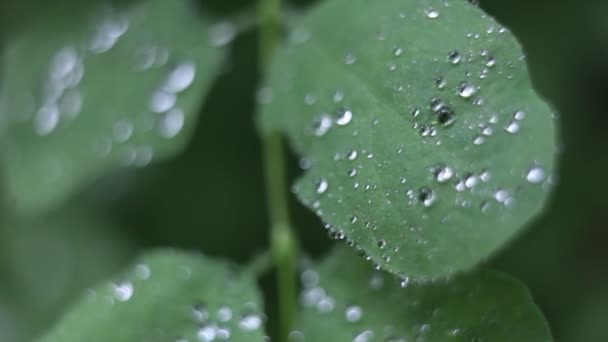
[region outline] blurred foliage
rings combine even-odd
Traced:
[[[215,84],[202,112],[194,137],[185,151],[175,159],[140,170],[121,170],[104,176],[60,208],[39,217],[17,218],[3,206],[0,210],[0,341],[15,342],[26,341],[50,325],[66,305],[85,288],[125,265],[129,257],[142,248],[154,246],[173,246],[201,250],[210,255],[221,255],[242,262],[267,246],[260,149],[253,127],[254,92],[259,78],[255,57],[256,33],[248,32],[234,42],[225,73]],[[492,259],[489,264],[518,278],[528,285],[550,323],[557,341],[607,342],[608,292],[608,160],[605,149],[608,145],[605,85],[608,81],[608,2],[601,0],[576,1],[572,0],[481,0],[481,6],[513,30],[527,51],[533,78],[538,88],[559,111],[563,141],[559,184],[547,209],[526,231]],[[0,26],[4,37],[27,26],[47,11],[63,4],[82,6],[82,1],[7,0],[0,2]],[[292,202],[292,211],[304,249],[315,257],[328,249],[330,241],[320,222],[304,208]],[[221,15],[251,7],[254,1],[209,0],[202,4]],[[298,174],[297,160],[291,159],[292,178]],[[292,5],[305,6],[313,1],[297,0]],[[272,289],[263,281],[267,294]]]

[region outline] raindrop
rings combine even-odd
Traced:
[[[107,17],[99,26],[96,33],[89,44],[89,49],[94,53],[100,54],[106,52],[112,48],[123,34],[125,34],[129,26],[128,18],[124,17]]]
[[[134,290],[132,283],[128,281],[120,284],[112,284],[112,289],[113,295],[118,301],[125,302],[129,300],[132,297]]]
[[[492,67],[496,65],[496,59],[494,57],[490,56],[488,56],[488,57],[485,64],[486,67]]]
[[[495,192],[494,196],[497,202],[505,204],[506,203],[510,200],[510,195],[508,191],[504,190],[499,190]]]
[[[468,83],[462,83],[459,88],[458,93],[458,95],[464,98],[469,98],[476,93],[476,90],[474,86]]]
[[[473,144],[478,146],[484,144],[482,143],[486,142],[486,138],[482,135],[479,135],[474,138],[473,139]]]
[[[431,19],[435,19],[439,17],[439,12],[436,10],[431,8],[426,10],[425,9],[425,13],[427,17],[427,18]]]
[[[172,108],[175,104],[177,99],[175,95],[171,93],[168,93],[164,91],[157,91],[150,100],[149,105],[150,110],[155,113],[163,113],[167,111]]]
[[[351,150],[347,155],[347,159],[353,161],[351,160],[355,160],[357,158],[358,154],[357,150]]]
[[[328,184],[327,180],[323,179],[321,179],[316,185],[316,190],[317,194],[323,194],[328,188]]]
[[[514,119],[521,121],[522,120],[525,118],[526,114],[524,111],[517,111],[514,115]]]
[[[125,119],[122,119],[116,122],[115,122],[112,129],[114,140],[119,143],[123,143],[129,140],[132,135],[134,128],[133,124],[129,121]]]
[[[512,120],[514,121],[509,122],[507,126],[505,128],[506,131],[513,134],[517,133],[520,129],[520,125],[518,121]]]
[[[354,305],[350,306],[348,306],[345,311],[345,317],[348,322],[353,323],[360,321],[363,315],[363,311],[361,307]]]
[[[418,195],[418,199],[424,206],[429,207],[435,202],[436,198],[436,196],[433,190],[427,187],[424,187],[419,190]]]
[[[59,116],[60,112],[56,105],[52,104],[48,104],[41,108],[37,113],[35,117],[34,124],[34,129],[37,134],[43,136],[52,133],[57,126],[59,122]]]
[[[347,174],[349,177],[353,177],[357,174],[357,170],[355,168],[351,168],[348,172]]]
[[[455,113],[454,112],[450,107],[444,106],[437,111],[437,114],[438,122],[444,126],[448,126],[454,123],[456,119]]]
[[[341,125],[339,126],[344,126],[350,123],[352,119],[353,115],[352,111],[350,109],[342,108],[338,110],[336,117],[336,124]]]
[[[435,84],[438,89],[444,89],[447,84],[446,80],[442,77],[440,77],[436,79]]]
[[[316,120],[313,126],[313,131],[314,135],[318,136],[322,136],[325,135],[332,125],[332,121],[330,117],[326,114],[324,114],[317,120]]]
[[[458,51],[452,51],[448,56],[448,60],[450,63],[455,65],[460,63],[462,59],[462,57]]]
[[[232,311],[230,307],[226,306],[223,306],[219,308],[217,313],[217,317],[220,322],[227,322],[231,320],[232,318]]]
[[[347,53],[344,60],[345,64],[350,65],[354,64],[357,60],[356,56],[355,56],[351,53]]]
[[[393,54],[396,58],[397,57],[401,56],[403,53],[403,49],[400,47],[396,47],[395,49],[394,47]]]
[[[543,168],[535,166],[530,169],[526,177],[527,181],[533,184],[538,184],[544,181],[546,174]]]
[[[160,132],[161,136],[169,139],[175,137],[182,130],[184,123],[184,114],[182,110],[177,108],[175,108],[165,113],[160,123]]]
[[[192,83],[195,77],[196,71],[196,67],[195,62],[189,61],[183,63],[179,65],[169,74],[168,78],[163,86],[163,90],[170,93],[178,93],[184,90],[189,87]]]
[[[441,166],[436,172],[436,179],[439,183],[443,183],[448,181],[453,177],[454,173],[454,171],[451,167],[447,166]]]

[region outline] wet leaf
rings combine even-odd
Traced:
[[[266,86],[260,93],[262,132],[280,130],[287,135],[293,148],[300,154],[305,172],[294,187],[297,197],[321,217],[335,237],[348,239],[387,271],[420,279],[435,278],[473,267],[501,247],[541,210],[551,188],[555,150],[555,125],[552,111],[536,93],[530,81],[523,52],[509,31],[478,8],[463,1],[385,1],[373,4],[364,0],[337,0],[325,2],[293,25],[288,43],[277,56]]]
[[[388,341],[392,342],[415,341],[526,341],[533,342],[552,341],[551,335],[543,316],[535,305],[527,289],[519,282],[507,276],[491,271],[483,271],[470,275],[460,276],[447,281],[423,284],[408,283],[405,288],[390,274],[374,270],[368,262],[354,259],[352,251],[342,247],[332,252],[319,266],[303,271],[302,276],[304,288],[301,296],[302,310],[297,328],[307,341]]]
[[[41,341],[53,342],[108,341],[124,342],[133,341],[215,341],[219,340],[242,341],[264,341],[264,316],[259,312],[262,308],[261,299],[255,284],[255,280],[239,274],[227,263],[206,258],[200,255],[167,250],[158,250],[142,256],[132,269],[114,282],[100,286],[88,293]]]
[[[26,212],[43,210],[54,205],[103,172],[121,166],[145,166],[151,162],[165,159],[179,151],[187,141],[192,130],[202,101],[218,71],[224,51],[221,47],[231,39],[235,30],[227,23],[211,25],[211,19],[201,15],[192,2],[152,0],[121,6],[79,6],[71,11],[61,6],[56,7],[34,25],[19,31],[9,38],[3,58],[3,71],[0,83],[0,128],[1,150],[7,187],[17,209]]]

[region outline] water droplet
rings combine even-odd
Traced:
[[[439,168],[438,168],[436,172],[436,179],[439,183],[443,183],[448,181],[452,178],[454,174],[454,170],[451,167],[447,166],[443,166]]]
[[[353,177],[357,174],[357,170],[355,168],[351,168],[347,173],[347,174],[349,177]]]
[[[495,192],[494,196],[497,202],[504,204],[507,203],[510,199],[510,195],[508,191],[506,190],[499,190]]]
[[[514,115],[514,119],[517,120],[521,121],[522,120],[525,118],[526,114],[524,111],[517,111]]]
[[[403,49],[400,47],[395,47],[393,50],[393,55],[396,57],[398,57],[402,55],[403,53]]]
[[[175,104],[177,99],[174,94],[160,90],[155,92],[155,93],[150,100],[149,105],[150,110],[155,113],[163,113],[167,111],[172,108]]]
[[[138,278],[142,280],[146,280],[150,278],[151,275],[151,271],[149,266],[144,264],[140,264],[135,267],[135,274]]]
[[[134,290],[132,283],[127,281],[119,284],[112,284],[112,291],[114,298],[118,300],[118,301],[125,302],[129,300],[132,297]]]
[[[351,160],[355,160],[357,158],[358,154],[357,150],[351,150],[347,155],[347,159],[353,161]]]
[[[438,89],[444,89],[447,84],[446,80],[442,77],[440,77],[436,79],[435,84]]]
[[[467,174],[464,179],[464,183],[466,188],[471,189],[478,184],[478,182],[479,178],[475,175],[471,174]]]
[[[435,202],[436,198],[436,196],[433,190],[427,187],[424,187],[419,190],[418,195],[418,199],[424,206],[429,207]]]
[[[165,113],[160,123],[160,132],[161,136],[169,139],[175,137],[182,130],[184,123],[184,114],[182,110],[177,108],[175,108]]]
[[[109,16],[101,22],[97,28],[97,31],[89,44],[89,49],[94,53],[100,54],[109,51],[117,42],[121,36],[125,34],[129,26],[129,22],[126,17],[118,16]]]
[[[496,59],[494,57],[490,56],[488,56],[485,65],[487,67],[492,67],[496,65]]]
[[[316,185],[316,190],[317,194],[323,194],[328,188],[328,184],[327,180],[323,179],[321,179]]]
[[[472,85],[468,83],[462,83],[459,88],[458,93],[458,95],[464,98],[469,98],[476,93],[476,88]]]
[[[218,321],[223,322],[227,322],[231,320],[232,318],[232,311],[230,307],[226,306],[223,306],[219,308],[217,312],[217,317]]]
[[[347,53],[344,60],[345,64],[350,65],[355,64],[357,60],[356,56],[351,53]]]
[[[193,305],[191,311],[192,318],[197,322],[199,323],[207,321],[209,318],[209,313],[205,304],[199,302]]]
[[[176,67],[169,75],[164,85],[163,86],[163,90],[170,93],[178,93],[184,90],[189,87],[192,83],[195,77],[196,71],[196,66],[194,62],[189,61],[181,64]]]
[[[462,58],[461,54],[457,51],[452,51],[448,56],[448,60],[450,63],[455,65],[460,63],[462,59]]]
[[[544,181],[546,174],[543,168],[535,166],[530,169],[526,177],[527,181],[533,184],[538,184]]]
[[[336,118],[336,124],[341,125],[339,126],[344,126],[350,123],[352,119],[353,115],[352,111],[350,109],[342,108],[337,111]]]
[[[505,128],[506,131],[513,134],[517,133],[520,129],[520,124],[518,121],[512,120],[514,121],[509,122],[507,126]]]
[[[355,305],[351,305],[346,308],[345,313],[345,317],[348,322],[353,323],[360,321],[363,315],[363,311],[361,307]]]
[[[318,136],[322,136],[325,135],[332,125],[332,121],[330,117],[326,114],[324,114],[317,120],[316,120],[313,126],[313,131],[314,135]]]
[[[432,8],[430,8],[425,10],[425,15],[426,13],[427,18],[431,19],[435,19],[439,17],[439,12],[436,10]]]
[[[60,114],[59,110],[56,105],[52,104],[47,104],[38,110],[35,117],[34,122],[34,129],[37,134],[43,136],[52,133],[57,126],[59,122]]]
[[[486,138],[482,135],[478,135],[473,138],[473,144],[479,146],[479,145],[483,145],[484,142],[486,142]]]
[[[456,119],[455,113],[454,112],[451,108],[446,106],[442,106],[437,112],[437,119],[440,124],[444,126],[448,126],[454,123]]]
[[[206,324],[206,325],[201,326],[198,330],[196,335],[198,340],[201,342],[211,342],[215,340],[216,336],[216,328],[215,326],[210,324]]]
[[[121,119],[114,123],[112,130],[113,136],[115,141],[119,143],[123,143],[129,140],[132,135],[134,128],[133,124],[129,121],[125,119]]]

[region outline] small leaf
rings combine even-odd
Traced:
[[[34,337],[45,331],[67,305],[71,304],[85,288],[94,284],[114,273],[128,261],[133,249],[126,236],[120,233],[125,228],[75,204],[67,208],[34,218],[16,219],[9,213],[0,209],[0,302],[0,341],[32,341]],[[15,322],[4,329],[2,322],[3,303]]]
[[[121,166],[144,166],[153,161],[162,160],[178,152],[188,140],[203,98],[218,71],[224,52],[219,46],[225,44],[233,34],[231,26],[225,23],[210,27],[210,19],[200,15],[192,2],[184,0],[174,1],[153,0],[137,2],[128,6],[77,6],[78,11],[58,5],[33,26],[19,31],[9,39],[2,60],[4,69],[0,81],[0,142],[8,189],[18,209],[25,212],[43,210],[64,198],[103,172]]]
[[[302,310],[298,329],[307,341],[389,341],[393,342],[414,341],[432,342],[437,341],[521,341],[532,342],[553,341],[546,323],[527,290],[522,284],[507,276],[492,271],[484,271],[471,275],[460,276],[448,281],[423,284],[409,283],[405,288],[391,275],[372,269],[370,264],[362,260],[354,260],[352,252],[343,247],[336,250],[319,266],[302,272],[304,289],[301,295]]]
[[[61,320],[57,326],[40,340],[48,342],[112,341],[119,342],[142,341],[210,341],[219,340],[242,341],[264,341],[262,306],[260,296],[255,287],[255,280],[235,273],[230,264],[205,258],[199,255],[166,250],[159,250],[143,256],[133,268],[115,282],[101,286],[92,291]]]
[[[503,245],[540,211],[550,190],[556,149],[553,112],[534,91],[519,44],[505,28],[479,9],[463,1],[397,1],[335,0],[325,2],[294,25],[289,41],[276,58],[266,87],[261,93],[262,113],[260,125],[262,131],[283,131],[302,158],[306,172],[294,187],[298,198],[321,217],[337,238],[345,238],[360,248],[375,262],[390,272],[422,279],[441,277],[456,271],[472,268]]]

